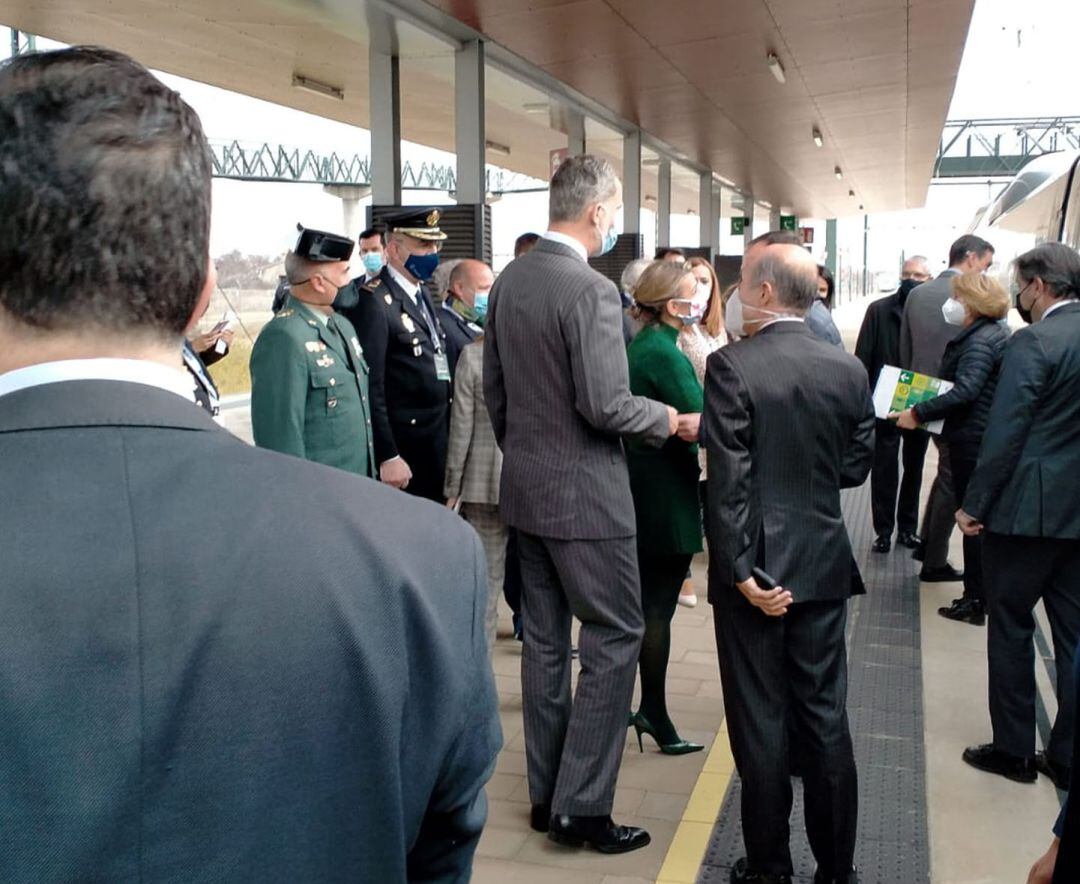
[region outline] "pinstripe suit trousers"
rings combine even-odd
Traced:
[[[552,813],[579,816],[610,815],[624,745],[640,643],[644,631],[635,538],[564,540],[540,537],[523,531],[518,534],[523,585],[521,603],[526,635],[523,648],[522,667],[524,727],[531,803],[551,805]],[[575,693],[571,693],[571,625],[573,616],[581,622],[578,645],[581,668]]]

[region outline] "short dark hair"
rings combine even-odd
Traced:
[[[521,235],[516,239],[514,249],[514,258],[519,257],[532,249],[540,239],[540,235],[533,232],[528,232]]]
[[[965,234],[957,239],[950,248],[949,255],[949,266],[953,267],[963,262],[967,254],[972,252],[981,258],[987,251],[994,252],[994,247],[986,240],[972,234]]]
[[[685,253],[681,248],[673,247],[657,247],[654,257],[654,260],[662,260],[671,254],[675,254],[685,258]]]
[[[804,245],[801,235],[795,231],[785,230],[772,230],[758,236],[751,240],[746,247],[747,249],[761,244],[768,245]]]
[[[120,53],[96,47],[75,48],[16,57],[0,65],[0,307],[18,321],[47,331],[89,328],[132,331],[170,337],[184,333],[206,281],[209,248],[211,157],[198,116],[179,96],[132,59]]]
[[[1080,256],[1075,249],[1059,242],[1048,242],[1039,245],[1017,257],[1014,262],[1017,274],[1027,283],[1039,277],[1058,297],[1071,298],[1080,297]]]
[[[385,247],[387,242],[386,227],[382,225],[377,224],[372,227],[364,230],[360,234],[358,240],[368,239],[377,236],[380,238],[381,245]]]
[[[825,281],[827,286],[827,292],[824,301],[828,308],[832,310],[835,291],[835,280],[833,274],[825,264],[819,264],[817,269],[819,278]]]

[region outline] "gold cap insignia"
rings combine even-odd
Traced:
[[[436,227],[441,217],[440,211],[434,208],[428,215],[426,219],[426,223],[428,227]]]

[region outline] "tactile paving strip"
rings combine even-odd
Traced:
[[[844,517],[868,592],[850,603],[848,629],[849,681],[848,707],[859,779],[859,826],[856,858],[861,884],[916,884],[929,881],[929,864],[923,732],[921,649],[917,565],[903,546],[886,555],[870,553],[873,536],[870,514],[870,489],[868,484],[843,494]],[[739,811],[741,784],[735,776],[724,800],[698,879],[703,884],[727,884],[732,864],[745,853]],[[796,883],[812,884],[815,862],[805,836],[801,782],[795,779],[791,827],[791,850]]]

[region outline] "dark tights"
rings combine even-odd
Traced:
[[[671,634],[670,624],[676,607],[680,588],[692,558],[691,554],[655,555],[639,550],[639,564],[645,631],[639,657],[641,681],[641,701],[639,710],[656,729],[659,742],[665,745],[677,741],[679,737],[668,715],[665,694],[666,673],[670,654]]]

